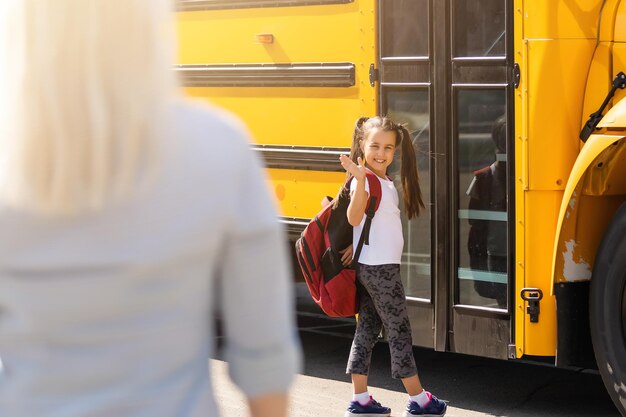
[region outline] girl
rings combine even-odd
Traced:
[[[388,416],[391,410],[377,402],[369,395],[367,387],[368,373],[372,350],[383,325],[386,329],[391,356],[392,377],[401,379],[410,397],[403,416],[444,416],[447,405],[423,389],[418,376],[412,350],[412,338],[400,273],[403,238],[398,195],[393,183],[387,176],[387,170],[392,162],[397,147],[401,147],[401,180],[405,210],[409,219],[416,217],[424,206],[420,188],[415,153],[410,135],[406,128],[395,123],[385,117],[363,118],[357,121],[354,132],[350,158],[342,154],[340,161],[345,170],[354,177],[350,187],[351,199],[347,213],[349,223],[354,227],[353,242],[356,247],[364,223],[369,187],[365,173],[366,167],[377,175],[381,181],[382,195],[380,205],[371,224],[369,245],[364,245],[358,261],[357,278],[360,285],[360,303],[358,321],[346,371],[351,375],[354,391],[354,396],[345,417]]]

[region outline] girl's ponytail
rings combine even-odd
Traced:
[[[364,155],[362,151],[360,145],[360,141],[364,138],[363,131],[363,125],[370,118],[366,117],[360,117],[356,122],[354,127],[352,143],[350,153],[350,159],[355,163],[357,163],[358,156],[364,159]]]
[[[395,125],[395,129],[401,146],[401,180],[405,209],[408,219],[419,216],[420,208],[425,208],[419,183],[419,176],[415,151],[409,131],[403,126],[399,125]]]

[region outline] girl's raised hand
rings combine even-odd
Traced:
[[[350,158],[345,155],[341,155],[339,159],[341,164],[343,168],[358,180],[362,180],[366,178],[366,173],[363,161],[361,157],[358,157],[357,160],[358,164],[355,164]]]

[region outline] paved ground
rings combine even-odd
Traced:
[[[531,364],[487,359],[415,348],[414,352],[422,381],[425,387],[449,403],[447,417],[483,417],[492,416],[515,417],[619,417],[606,392],[598,374],[591,371],[573,371]],[[352,327],[350,323],[336,323],[311,317],[300,317],[301,338],[304,347],[305,361],[303,372],[297,377],[292,390],[291,417],[342,417],[351,395],[351,388],[348,377],[344,374],[345,364],[351,341],[348,337]],[[392,416],[400,417],[407,397],[400,382],[390,378],[388,346],[384,343],[378,343],[374,351],[370,381],[370,391],[378,400],[392,408]],[[217,397],[224,417],[242,417],[247,416],[243,398],[226,377],[226,364],[219,360],[212,360],[210,366],[214,368]],[[343,337],[336,334],[346,333]]]
[[[290,417],[318,417],[343,416],[347,404],[345,399],[351,396],[351,385],[347,382],[338,381],[304,375],[299,375],[293,387],[290,412]],[[247,411],[243,397],[229,381],[226,375],[226,364],[218,360],[212,360],[211,364],[217,382],[216,387],[216,396],[223,417],[248,417]],[[405,401],[405,394],[393,390],[377,388],[375,391],[377,399],[383,403],[394,407],[400,411]],[[458,408],[450,407],[447,416],[451,417],[468,417],[489,416],[493,415]],[[400,416],[402,412],[394,412],[391,416]]]
[[[435,351],[429,349],[413,348],[421,380],[426,388],[448,403],[447,417],[619,417],[596,371],[584,370],[573,371],[515,361],[503,361]],[[290,417],[342,417],[352,393],[348,377],[344,371],[354,329],[354,321],[350,319],[334,320],[317,315],[318,309],[313,305],[302,305],[311,299],[306,293],[298,293],[299,309],[298,324],[305,357],[304,370],[297,377],[291,393],[292,399]],[[374,348],[370,378],[370,392],[382,403],[392,408],[392,417],[401,417],[407,397],[400,382],[390,377],[390,362],[388,346],[383,341]],[[210,362],[214,372],[216,394],[223,417],[244,417],[248,415],[243,397],[227,378],[225,363],[218,357]]]

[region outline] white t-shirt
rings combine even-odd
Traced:
[[[207,361],[213,354],[214,331],[212,314],[219,299],[226,337],[224,351],[232,380],[250,397],[287,390],[299,367],[300,353],[294,320],[292,285],[285,242],[258,158],[249,149],[248,133],[235,119],[205,106],[184,102],[172,107],[173,128],[159,138],[167,147],[155,186],[124,203],[72,218],[50,219],[8,209],[0,203],[0,393],[0,416],[5,417],[201,417],[215,417],[218,413],[211,387],[211,372]]]
[[[380,181],[382,193],[380,205],[372,221],[369,237],[369,245],[364,244],[358,260],[359,263],[369,265],[400,264],[404,244],[401,219],[400,218],[399,200],[397,191],[392,181],[378,177]],[[356,252],[357,247],[366,218],[365,214],[360,225],[353,228],[353,250]],[[352,180],[350,186],[351,193],[356,190],[357,180]],[[366,178],[365,189],[369,195],[369,183]]]

